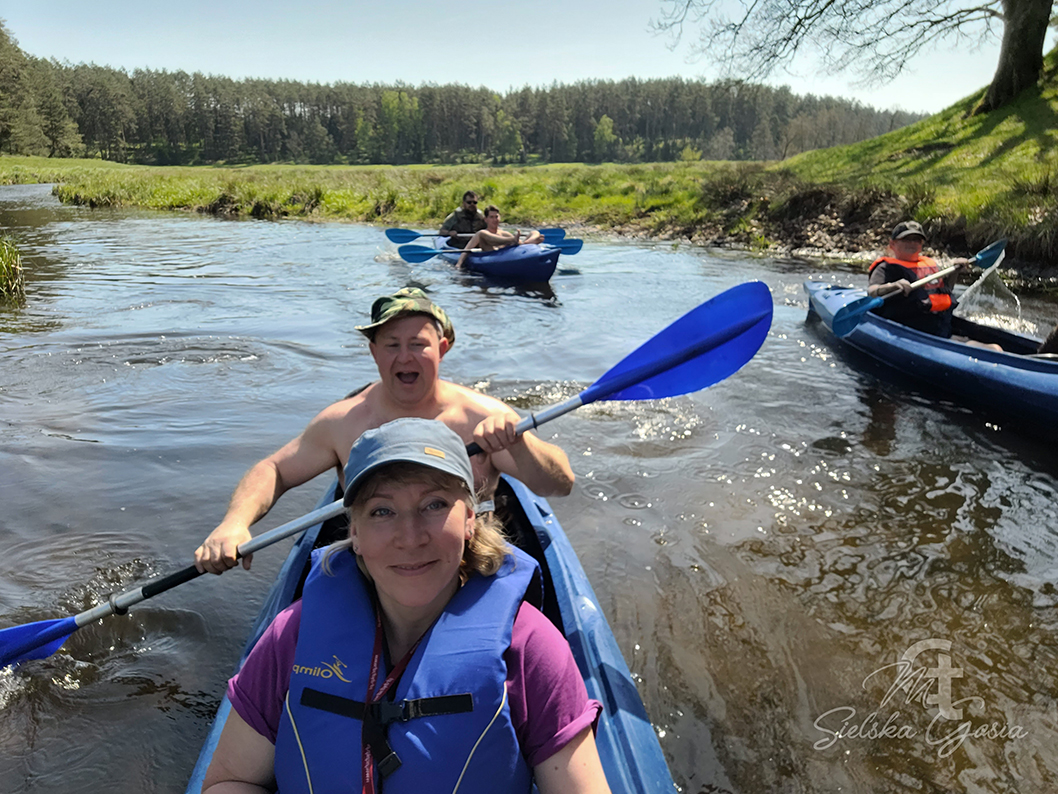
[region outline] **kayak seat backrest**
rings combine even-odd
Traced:
[[[494,498],[496,503],[497,515],[503,524],[508,542],[531,556],[539,563],[543,578],[543,604],[533,604],[566,636],[555,591],[553,580],[542,544],[521,503],[508,482],[501,478]]]
[[[314,544],[313,548],[321,548],[348,537],[348,518],[345,512],[326,520],[321,527]],[[301,599],[303,587],[311,565],[311,558],[308,558],[302,571],[291,602]],[[341,499],[344,493],[340,484],[335,483],[335,500]]]
[[[952,331],[954,335],[965,336],[973,340],[988,344],[998,344],[1007,352],[1022,355],[1028,355],[1036,353],[1036,345],[1033,341],[998,328],[976,323],[954,315],[952,323]]]

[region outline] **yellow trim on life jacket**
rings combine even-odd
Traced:
[[[313,789],[305,752],[294,718],[289,706],[289,688],[284,699],[284,705],[291,725],[292,731],[299,748],[306,776],[309,794],[313,794]]]
[[[496,712],[472,748],[470,752],[453,790],[453,794],[458,792],[462,780],[467,770],[477,748],[489,730],[501,713],[507,701],[507,684],[504,682],[503,696]]]

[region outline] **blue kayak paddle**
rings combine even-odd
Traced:
[[[55,653],[72,633],[82,627],[113,614],[125,614],[129,607],[198,577],[201,573],[192,565],[174,573],[151,579],[141,585],[119,593],[111,594],[108,601],[73,616],[23,625],[0,630],[0,668],[28,660],[45,658]],[[238,547],[238,556],[244,557],[342,512],[343,506],[340,500],[255,537]]]
[[[862,297],[847,304],[834,313],[831,324],[831,330],[839,339],[848,336],[863,320],[868,312],[881,305],[886,300],[902,293],[899,289],[881,297]],[[977,253],[973,263],[982,268],[988,268],[998,261],[1004,254],[1006,239],[1002,239],[991,244]],[[962,265],[953,265],[910,284],[912,290],[945,276],[957,270]]]
[[[730,289],[696,307],[636,349],[576,397],[528,416],[516,425],[519,434],[594,401],[604,401],[657,399],[691,393],[715,384],[737,371],[755,355],[766,337],[771,324],[773,304],[770,292],[763,282],[748,282]],[[129,607],[202,575],[193,565],[169,575],[157,577],[139,586],[111,595],[107,601],[74,616],[0,629],[0,668],[34,659],[43,659],[55,653],[75,630],[113,614],[125,614]],[[344,511],[341,499],[249,540],[237,548],[241,558]],[[475,442],[467,446],[468,455],[482,451]]]
[[[412,230],[399,228],[390,228],[385,231],[386,237],[392,242],[399,244],[409,243],[423,237],[434,237],[438,236],[436,232],[417,232]],[[542,234],[545,242],[556,243],[564,239],[566,235],[565,230],[560,228],[545,228],[537,230]],[[473,235],[459,235],[469,237]]]
[[[461,249],[452,247],[436,248],[423,245],[405,244],[398,247],[398,254],[405,261],[411,263],[421,263],[445,253],[452,254],[460,254],[466,251],[473,253],[486,253],[481,249]],[[578,253],[583,248],[583,240],[572,238],[544,244],[559,248],[563,254],[570,255]]]
[[[655,335],[609,370],[597,381],[575,397],[531,414],[518,423],[516,429],[519,434],[592,402],[658,399],[696,392],[721,381],[732,375],[751,359],[763,344],[771,325],[773,306],[770,290],[763,282],[755,281],[738,285],[701,304]],[[471,456],[482,450],[475,442],[466,447]]]

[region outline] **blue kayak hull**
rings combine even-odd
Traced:
[[[557,262],[561,251],[558,247],[546,244],[524,244],[486,252],[469,254],[464,268],[499,280],[540,283],[549,281],[557,267]],[[440,254],[441,258],[454,265],[459,259],[460,253],[445,252]],[[446,238],[436,238],[435,247],[448,244]]]
[[[921,332],[869,312],[855,328],[840,341],[890,367],[942,390],[957,402],[1051,433],[1058,427],[1058,359],[1033,356],[1039,341],[954,317],[953,324],[954,334],[1001,345],[1004,353],[976,347]],[[822,282],[806,281],[803,286],[809,297],[810,315],[817,315],[831,332],[833,318],[841,308],[865,295],[863,290],[835,287]]]
[[[514,518],[508,528],[520,546],[539,560],[545,577],[545,599],[543,612],[557,624],[569,642],[589,695],[604,705],[595,739],[611,791],[644,794],[676,791],[656,734],[629,670],[594,593],[568,539],[545,499],[538,497],[519,482],[504,476],[498,493],[507,496],[508,510]],[[306,530],[290,552],[256,620],[239,666],[274,617],[294,600],[312,550],[322,533],[334,533],[334,526],[317,525]],[[205,774],[230,711],[230,702],[224,697],[186,789],[188,794],[200,794]],[[335,482],[320,501],[319,506],[329,505],[337,498]]]

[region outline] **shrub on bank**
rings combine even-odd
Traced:
[[[0,237],[0,297],[9,300],[19,301],[23,300],[25,295],[24,274],[21,262],[20,252],[14,239],[6,235]]]

